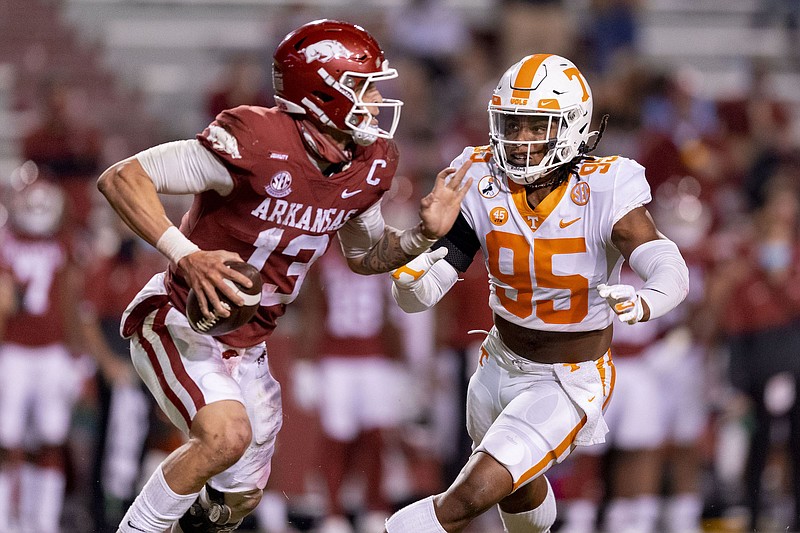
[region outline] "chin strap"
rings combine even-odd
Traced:
[[[304,143],[313,154],[327,162],[334,164],[347,163],[352,160],[353,154],[351,150],[347,149],[343,150],[333,142],[314,125],[311,121],[307,120],[296,119],[295,123]]]

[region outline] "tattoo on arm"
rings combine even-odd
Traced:
[[[361,274],[376,274],[388,272],[401,266],[412,260],[416,256],[406,254],[400,246],[400,230],[386,226],[383,235],[378,241],[364,256],[360,258],[357,267],[357,272]]]

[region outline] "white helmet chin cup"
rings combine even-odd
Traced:
[[[491,141],[494,159],[499,168],[513,181],[525,185],[530,184],[548,174],[558,166],[569,163],[585,151],[591,134],[590,129],[593,107],[591,90],[584,77],[572,62],[562,57],[548,54],[538,54],[525,57],[506,71],[498,83],[488,107]],[[532,141],[520,141],[510,138],[508,124],[525,119],[547,121],[548,128],[542,140]],[[519,152],[527,147],[527,158],[521,157]],[[532,164],[531,160],[539,157],[540,161]]]

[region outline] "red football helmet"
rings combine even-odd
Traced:
[[[360,26],[344,22],[324,19],[307,23],[286,36],[278,46],[273,58],[273,81],[276,102],[280,108],[289,113],[306,115],[316,122],[351,134],[358,144],[369,145],[378,138],[392,138],[399,120],[401,100],[384,99],[380,102],[364,102],[363,98],[373,82],[397,78],[397,71],[389,67],[382,50],[376,40]],[[368,107],[391,111],[391,116],[381,115],[379,124]]]

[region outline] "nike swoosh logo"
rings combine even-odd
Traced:
[[[569,221],[564,221],[562,218],[559,223],[560,228],[565,228],[573,224],[581,219],[583,217],[579,217]]]
[[[128,527],[129,527],[138,531],[141,531],[146,533],[146,530],[140,528],[132,524],[132,523],[129,519],[127,522]]]
[[[586,401],[590,402],[595,401],[593,400],[597,397],[595,396],[593,396]]]
[[[360,190],[349,191],[346,189],[341,192],[341,197],[344,199],[354,196],[362,192],[362,190],[358,189]]]

